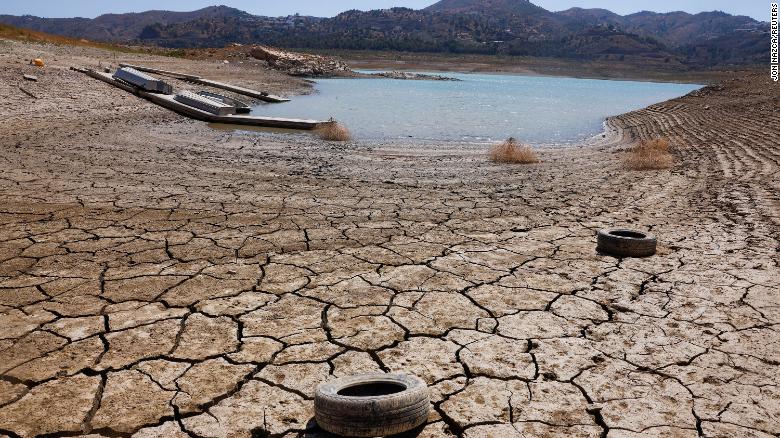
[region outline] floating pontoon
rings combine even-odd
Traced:
[[[223,116],[237,113],[235,107],[222,102],[210,99],[188,91],[183,91],[173,96],[176,101],[218,116]]]
[[[128,68],[132,68],[138,71],[159,74],[172,77],[180,80],[221,89],[261,100],[266,102],[275,103],[289,102],[289,99],[273,95],[268,93],[211,80],[203,78],[198,76],[164,70],[157,69],[141,66],[121,63],[119,67]]]
[[[249,105],[237,99],[234,99],[224,95],[207,91],[199,91],[197,94],[206,98],[214,100],[234,107],[237,114],[247,114],[251,112],[251,109]]]
[[[122,67],[114,73],[113,78],[120,80],[149,92],[168,94],[172,94],[172,86],[167,83],[135,69],[128,67]]]
[[[149,92],[139,87],[114,78],[110,73],[103,73],[88,69],[72,67],[71,69],[80,72],[146,99],[159,105],[191,118],[213,123],[231,124],[252,126],[306,130],[312,130],[335,122],[312,120],[263,117],[248,115],[217,115],[175,100],[175,96]]]

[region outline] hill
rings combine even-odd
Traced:
[[[152,54],[164,56],[174,56],[178,57],[182,55],[182,51],[162,48],[156,48],[142,47],[91,41],[83,38],[79,39],[58,35],[50,34],[0,23],[0,39],[4,39],[36,43],[83,47],[90,47],[119,52]]]
[[[443,0],[424,9],[426,11],[433,12],[457,14],[464,13],[486,13],[496,15],[511,14],[545,15],[551,13],[540,7],[535,5],[528,0]]]
[[[219,47],[230,43],[263,44],[290,48],[367,50],[389,50],[419,52],[438,52],[550,57],[598,60],[645,60],[697,67],[752,64],[762,62],[769,49],[768,24],[745,17],[718,12],[709,12],[692,15],[684,12],[665,13],[643,12],[622,16],[603,9],[574,8],[559,12],[550,12],[526,0],[443,0],[423,10],[401,8],[367,11],[350,10],[331,18],[297,16],[281,17],[262,17],[224,6],[211,7],[192,12],[149,11],[144,13],[103,15],[92,20],[82,18],[64,19],[0,16],[0,22],[77,38],[173,47]]]
[[[190,22],[196,20],[211,20],[232,17],[247,17],[252,15],[240,10],[224,6],[213,6],[190,12],[178,12],[155,10],[138,13],[114,14],[105,14],[93,19],[81,18],[43,18],[26,15],[20,16],[0,15],[0,22],[17,27],[26,28],[47,33],[98,41],[117,42],[128,42],[138,39],[145,27],[156,24],[171,25]]]

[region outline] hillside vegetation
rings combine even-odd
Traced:
[[[85,39],[79,39],[27,29],[0,23],[0,39],[4,39],[35,43],[99,48],[112,51],[131,53],[144,53],[165,56],[171,56],[178,57],[183,55],[183,52],[179,50],[151,47],[130,46],[110,43],[98,42]]]
[[[348,11],[331,18],[297,16],[281,17],[262,17],[224,6],[212,7],[192,12],[151,11],[137,14],[112,14],[90,19],[48,19],[33,17],[0,16],[0,22],[76,38],[175,47],[221,47],[231,43],[272,45],[291,48],[460,53],[621,61],[643,59],[691,67],[705,67],[761,63],[769,49],[768,24],[741,16],[734,16],[721,12],[707,12],[694,15],[682,12],[665,13],[642,12],[622,17],[607,10],[574,8],[560,12],[550,12],[525,0],[444,0],[423,10],[402,8],[368,11]]]

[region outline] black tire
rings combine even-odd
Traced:
[[[657,250],[657,239],[654,237],[639,231],[623,229],[615,229],[611,230],[603,230],[598,233],[598,242],[597,251],[606,254],[618,257],[647,257],[655,255]]]
[[[415,429],[426,422],[430,408],[430,398],[426,384],[419,378],[402,374],[370,374],[346,377],[322,384],[317,389],[315,395],[315,417],[318,424],[323,430],[346,437],[378,437],[398,434]]]

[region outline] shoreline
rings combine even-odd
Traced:
[[[423,139],[411,137],[405,138],[363,138],[359,137],[347,142],[347,144],[358,144],[364,146],[392,146],[396,147],[414,145],[410,147],[425,146],[441,146],[463,148],[482,148],[497,144],[505,140],[499,138],[490,140],[480,141],[449,140],[443,139]],[[529,142],[530,145],[541,150],[582,148],[589,147],[599,139],[611,134],[611,130],[608,126],[608,121],[618,116],[610,116],[601,123],[602,130],[579,140],[568,142]],[[294,137],[316,138],[316,133],[267,128],[255,128],[238,125],[230,125],[214,123],[208,123],[209,127],[217,131],[225,132],[270,135],[268,136],[279,135]]]
[[[472,71],[458,70],[453,67],[452,69],[440,70],[426,70],[394,68],[389,67],[385,69],[377,67],[377,69],[369,69],[359,68],[354,71],[359,73],[364,72],[390,72],[394,71],[414,73],[443,75],[450,73],[465,75],[488,75],[509,76],[532,77],[541,77],[606,81],[630,82],[668,84],[684,84],[699,85],[703,87],[709,85],[693,80],[675,79],[663,80],[648,78],[621,78],[602,76],[582,76],[558,74],[549,73],[549,74],[531,71],[525,72],[518,72],[509,70],[503,71]],[[308,79],[315,81],[318,79],[364,79],[360,77],[340,76],[332,76],[334,77],[312,78]],[[377,79],[394,79],[390,78],[377,77]]]
[[[700,83],[709,84],[721,81],[739,72],[755,72],[763,68],[759,66],[742,66],[718,70],[686,70],[669,68],[663,64],[649,66],[630,62],[576,60],[553,58],[501,57],[482,55],[432,54],[428,57],[418,53],[390,52],[330,51],[325,53],[341,58],[354,69],[383,69],[405,71],[435,71],[444,73],[457,71],[463,73],[494,74],[565,77],[585,79],[691,83]]]

